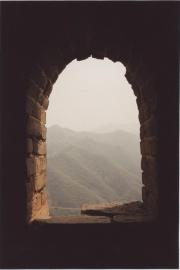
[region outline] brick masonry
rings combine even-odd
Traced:
[[[48,202],[41,204],[42,200],[40,194],[43,194],[44,198],[48,198],[45,189],[47,181],[46,176],[46,129],[45,125],[46,121],[46,110],[48,109],[49,101],[49,96],[52,90],[53,81],[54,83],[58,77],[57,68],[58,64],[51,66],[46,63],[44,58],[44,71],[42,66],[38,66],[32,75],[27,92],[26,110],[27,116],[27,167],[27,178],[31,177],[33,191],[29,191],[29,185],[27,190],[32,194],[32,205],[38,205],[38,207],[28,207],[32,212],[28,215],[32,221],[32,216],[37,217],[41,207],[47,207],[46,215],[48,212]],[[138,63],[138,59],[136,56],[133,63],[133,57],[127,67],[126,78],[131,84],[137,99],[137,104],[139,111],[139,120],[141,125],[140,130],[140,137],[141,139],[140,146],[142,157],[143,185],[142,192],[144,205],[146,209],[147,213],[157,215],[157,211],[158,189],[156,184],[158,177],[157,165],[158,145],[158,119],[156,115],[157,99],[155,93],[146,89],[152,85],[152,79],[149,83],[148,73],[144,72],[142,60],[141,61],[141,68],[134,68]],[[112,57],[113,61],[119,61],[118,53],[113,52]],[[100,56],[96,55],[97,58],[104,58],[103,53],[107,50],[103,50]],[[141,78],[141,72],[143,72],[143,84]],[[27,205],[31,205],[30,200]],[[108,57],[111,59],[111,53]]]

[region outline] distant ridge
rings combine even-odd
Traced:
[[[48,185],[50,205],[54,208],[76,208],[76,211],[84,203],[114,202],[113,201],[127,202],[135,200],[141,200],[141,184],[140,157],[139,142],[136,135],[124,131],[118,130],[113,132],[107,133],[79,132],[75,131],[55,125],[48,128],[47,138],[48,146]]]

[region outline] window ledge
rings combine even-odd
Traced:
[[[96,216],[89,216],[83,215],[85,216],[58,216],[56,217],[54,216],[47,219],[37,219],[32,223],[44,224],[94,224],[92,223],[96,224],[98,223],[102,224],[107,223],[111,223],[111,219],[110,217]]]
[[[37,219],[32,223],[41,225],[50,224],[101,224],[124,223],[139,223],[150,222],[154,220],[154,217],[146,214],[144,208],[143,203],[138,201],[134,202],[128,203],[125,204],[115,203],[91,204],[86,204],[82,205],[81,210],[81,216],[54,216],[44,219]]]

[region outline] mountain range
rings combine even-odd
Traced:
[[[119,202],[125,203],[130,201],[141,200],[141,181],[140,158],[139,139],[136,135],[120,130],[107,133],[83,132],[79,132],[57,126],[53,126],[48,129],[47,137],[48,163],[48,190],[50,209],[51,214],[57,215],[71,213],[79,213],[80,206],[84,203]]]

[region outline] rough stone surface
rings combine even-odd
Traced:
[[[49,100],[48,96],[46,96],[42,95],[40,101],[41,105],[43,106],[45,110],[47,110],[49,105]]]
[[[157,175],[155,178],[155,174],[153,178],[151,174],[150,176],[147,172],[142,172],[142,183],[146,186],[151,185],[155,185],[156,184],[157,185],[158,180]]]
[[[30,97],[27,97],[26,106],[26,110],[27,114],[31,115],[32,116],[33,116],[38,119],[42,122],[45,123],[46,120],[45,111],[44,109],[40,104]]]
[[[45,186],[41,192],[41,204],[44,205],[48,203],[48,196],[47,191]]]
[[[33,143],[33,152],[38,155],[46,155],[46,150],[47,152],[46,146],[46,142],[45,142],[41,140],[34,140]]]
[[[156,186],[145,186],[144,188],[143,186],[142,192],[142,196],[146,210],[146,213],[152,215],[157,216],[158,210],[157,206],[158,202],[158,192]]]
[[[33,193],[32,202],[32,212],[36,212],[36,211],[40,210],[41,206],[41,194],[39,193],[35,193],[34,195]]]
[[[154,216],[152,215],[138,214],[132,215],[134,214],[129,215],[131,214],[127,215],[118,215],[114,216],[112,221],[115,223],[131,223],[135,222],[135,223],[139,222],[141,223],[146,222],[150,222],[154,220]]]
[[[29,204],[32,200],[33,192],[33,186],[31,182],[27,182],[26,185],[27,199],[27,201]]]
[[[153,114],[150,119],[146,120],[142,125],[141,123],[140,132],[140,136],[142,140],[144,138],[147,137],[157,136],[157,120],[155,116]]]
[[[158,151],[158,147],[157,149],[158,144],[157,139],[156,137],[151,137],[153,138],[148,138],[141,141],[140,144],[141,154],[143,155],[147,155],[156,156]]]
[[[34,184],[34,188],[36,192],[41,190],[46,186],[47,180],[47,176],[45,172],[44,172],[39,175],[34,176],[33,179]]]
[[[142,213],[144,211],[142,202],[137,201],[135,202],[128,203],[124,204],[116,203],[111,203],[93,204],[83,204],[81,208],[81,213],[86,215],[96,215],[109,216],[111,217],[115,215],[126,215],[138,213]]]
[[[30,97],[39,102],[40,101],[40,97],[41,97],[43,93],[43,89],[39,88],[39,87],[34,81],[30,80],[29,83],[27,90],[27,97]]]
[[[45,89],[47,84],[47,77],[43,69],[40,65],[35,65],[35,66],[30,74],[30,76],[40,88]]]
[[[34,193],[31,200],[31,203],[28,203],[29,213],[30,211],[29,222],[30,222],[37,218],[42,218],[40,219],[47,218],[45,219],[49,218],[49,215],[48,204],[47,199],[42,205],[42,194],[46,192],[40,192],[38,193]]]
[[[147,156],[143,156],[141,160],[141,167],[144,172],[150,176],[155,178],[159,175],[158,174],[157,159],[154,157]]]
[[[33,144],[32,139],[28,138],[27,141],[26,147],[27,151],[27,154],[29,154],[33,152]]]
[[[46,159],[45,157],[31,156],[33,157],[28,157],[26,160],[27,168],[27,172],[28,176],[36,175],[41,174],[41,172],[46,170]]]
[[[85,224],[92,223],[90,224],[98,223],[102,224],[103,223],[111,223],[111,219],[107,217],[99,216],[94,217],[90,216],[69,216],[71,217],[66,216],[62,216],[60,217],[52,217],[48,219],[44,219],[44,220],[37,219],[34,223],[47,224],[47,223],[52,224],[52,223],[63,224]]]
[[[156,268],[178,269],[179,264],[178,251],[178,216],[179,212],[178,195],[178,106],[179,68],[179,2],[170,1],[166,3],[154,1],[150,3],[124,2],[118,1],[106,3],[102,1],[95,3],[65,3],[56,1],[56,3],[9,3],[2,6],[2,21],[3,29],[2,33],[3,47],[3,84],[1,88],[2,114],[2,160],[3,164],[2,173],[2,201],[3,213],[2,217],[3,231],[3,259],[0,266],[4,269],[46,268],[48,266],[53,269],[66,268],[93,268],[136,269]],[[138,90],[141,102],[149,106],[145,110],[147,114],[141,124],[150,118],[155,102],[150,103],[150,97],[157,93],[158,102],[155,114],[158,119],[158,179],[159,202],[151,199],[150,193],[144,201],[148,210],[151,205],[159,207],[159,216],[154,224],[135,224],[131,225],[127,224],[88,226],[54,226],[48,225],[44,230],[39,227],[34,229],[30,226],[25,225],[27,215],[30,220],[46,215],[46,209],[41,196],[41,206],[39,210],[32,210],[32,200],[28,205],[28,212],[25,211],[26,204],[25,181],[31,181],[24,176],[26,138],[36,137],[24,133],[28,119],[25,109],[25,100],[28,95],[40,104],[39,96],[46,92],[46,88],[41,89],[36,85],[31,90],[32,95],[27,93],[29,79],[39,82],[38,78],[28,71],[39,64],[44,69],[51,64],[68,65],[69,61],[82,54],[91,54],[98,55],[104,52],[104,56],[113,59],[118,58],[127,69],[135,72],[143,61],[148,78],[139,72],[139,78],[133,82],[132,88]],[[138,87],[142,82],[144,87]],[[150,177],[149,172],[143,172]]]
[[[38,120],[35,118],[30,116],[28,120],[27,127],[27,134],[30,136],[39,138],[45,140],[46,138],[46,130],[47,130],[45,126]]]
[[[51,94],[53,87],[52,81],[48,79],[47,82],[46,88],[44,92],[44,95],[49,97],[50,93]]]

